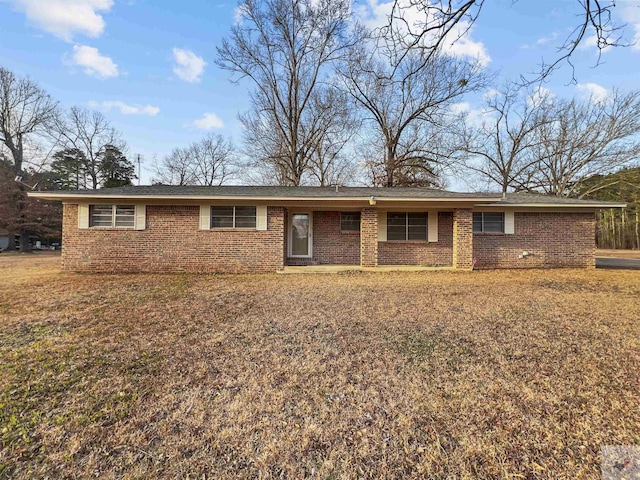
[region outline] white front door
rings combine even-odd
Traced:
[[[308,258],[312,257],[312,217],[311,213],[291,213],[289,221],[289,257]]]

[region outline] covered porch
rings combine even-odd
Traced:
[[[472,209],[430,205],[411,205],[385,206],[372,205],[363,208],[345,207],[338,209],[285,208],[285,260],[281,273],[325,273],[351,271],[424,271],[438,269],[472,270],[473,235],[472,228],[473,224]]]

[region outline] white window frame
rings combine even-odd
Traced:
[[[89,215],[89,228],[102,229],[127,229],[134,230],[136,227],[136,205],[124,204],[90,204],[88,213]],[[106,207],[111,207],[112,212],[111,215],[111,223],[109,226],[105,225],[101,226],[97,226],[93,225],[93,210],[95,206]],[[133,223],[132,225],[124,226],[116,226],[117,212],[117,208],[128,207],[133,208],[133,213],[131,216]],[[125,216],[121,214],[120,216]]]
[[[505,212],[498,212],[492,211],[494,212],[473,212],[472,216],[478,215],[482,215],[481,222],[481,230],[479,231],[473,229],[473,224],[475,224],[472,217],[472,228],[473,234],[499,235],[506,234],[506,230],[507,216]],[[484,215],[487,214],[493,215],[500,214],[502,217],[502,230],[498,232],[486,232],[484,226]]]
[[[431,216],[430,212],[426,211],[386,211],[386,242],[429,242],[429,220]],[[425,227],[425,239],[409,239],[409,223],[408,218],[409,214],[421,214],[426,216],[427,223]],[[395,239],[389,239],[389,231],[388,226],[389,214],[405,214],[405,239],[401,240]]]
[[[209,228],[212,230],[223,230],[227,229],[242,230],[257,230],[258,224],[258,207],[251,205],[210,205],[209,220],[210,223]],[[213,209],[218,207],[233,208],[232,227],[217,227],[213,226]],[[254,208],[255,212],[254,219],[255,217],[255,225],[252,227],[236,227],[236,207],[245,208]]]

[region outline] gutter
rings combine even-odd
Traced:
[[[48,200],[77,200],[84,202],[94,199],[108,199],[149,200],[190,200],[196,202],[202,201],[225,200],[262,201],[268,202],[273,201],[279,202],[284,201],[309,202],[317,201],[340,202],[364,202],[369,203],[371,196],[357,197],[284,197],[235,195],[213,196],[173,195],[141,195],[95,194],[70,194],[51,192],[27,192],[29,197],[40,198]],[[501,197],[464,197],[460,198],[450,197],[439,198],[411,197],[375,197],[376,202],[494,202],[499,201]]]
[[[628,204],[624,203],[580,203],[502,203],[498,202],[498,203],[488,205],[484,204],[477,206],[507,208],[581,208],[595,208],[599,209],[604,208],[626,208]]]

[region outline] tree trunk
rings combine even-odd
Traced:
[[[636,243],[635,248],[640,249],[640,207],[636,207],[636,232],[635,230],[636,238]]]
[[[30,245],[28,232],[24,231],[20,231],[20,252],[22,253],[31,252],[31,247]]]

